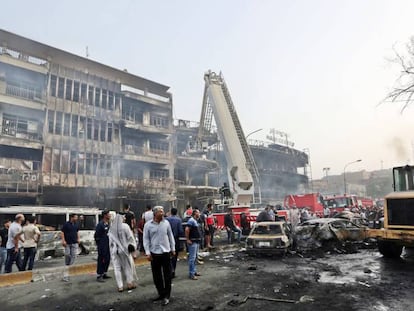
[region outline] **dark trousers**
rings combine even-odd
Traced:
[[[97,268],[97,275],[100,276],[104,275],[108,270],[108,269],[110,262],[110,254],[109,249],[104,249],[106,250],[100,251],[98,249]]]
[[[34,261],[36,253],[36,247],[30,247],[28,248],[24,248],[24,253],[23,266],[23,270],[26,270],[27,264],[28,263],[29,263],[28,268],[28,270],[33,270]]]
[[[152,259],[151,264],[153,279],[155,285],[157,289],[158,293],[161,298],[170,298],[171,290],[171,262],[170,253],[156,254],[151,253]]]
[[[15,261],[16,265],[17,266],[19,271],[23,271],[23,264],[21,256],[20,249],[19,249],[16,253],[14,248],[10,248],[12,249],[7,249],[7,256],[5,268],[5,273],[11,273],[12,271],[12,266]]]
[[[177,261],[178,259],[178,255],[180,250],[180,246],[181,240],[180,242],[179,238],[175,238],[175,255],[173,256],[171,256],[171,269],[172,273],[175,273]]]

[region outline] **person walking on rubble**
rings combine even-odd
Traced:
[[[124,290],[124,278],[126,281],[128,290],[136,288],[135,281],[139,278],[137,278],[134,260],[132,255],[135,251],[135,239],[131,229],[127,223],[126,224],[124,215],[117,214],[114,219],[108,233],[109,243],[112,262],[114,269],[114,273],[119,293]]]
[[[162,206],[155,206],[153,209],[154,217],[152,221],[145,223],[143,237],[144,243],[144,247],[147,258],[151,263],[152,274],[154,283],[156,287],[159,296],[152,300],[154,302],[161,301],[162,305],[168,305],[169,303],[171,292],[171,255],[175,256],[175,242],[170,223],[164,219],[164,210]]]
[[[63,281],[68,283],[69,279],[69,266],[73,265],[77,256],[79,244],[80,242],[79,227],[77,222],[78,218],[78,214],[70,214],[70,219],[63,226],[61,230],[61,238],[62,244],[64,248],[65,258],[65,266],[63,276]]]
[[[105,279],[111,278],[107,275],[108,267],[109,269],[110,257],[109,240],[108,235],[110,218],[111,218],[109,210],[103,210],[101,216],[102,214],[102,220],[97,224],[95,232],[94,237],[97,247],[98,252],[97,265],[97,282],[104,282],[104,278]]]

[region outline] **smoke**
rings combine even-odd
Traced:
[[[394,152],[397,159],[397,160],[402,161],[406,161],[410,158],[410,154],[408,150],[406,149],[406,145],[403,140],[399,137],[394,137],[393,139],[389,141],[387,145],[391,150],[391,152]]]

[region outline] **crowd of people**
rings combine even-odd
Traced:
[[[186,247],[188,266],[188,277],[192,280],[197,280],[201,274],[197,272],[197,264],[203,264],[198,254],[199,250],[204,248],[209,249],[213,248],[214,239],[215,223],[212,213],[212,207],[210,203],[203,212],[188,205],[183,218],[179,217],[177,208],[171,208],[169,212],[165,214],[163,206],[147,207],[141,218],[137,219],[134,214],[126,204],[122,212],[117,214],[106,210],[102,211],[101,219],[96,228],[94,237],[97,247],[97,263],[96,278],[98,282],[104,282],[111,277],[107,274],[110,263],[112,263],[117,288],[119,292],[136,288],[138,279],[136,273],[134,260],[140,252],[150,261],[153,279],[158,295],[153,301],[168,305],[171,293],[171,282],[175,277],[178,253]],[[62,226],[61,238],[65,251],[65,267],[63,275],[63,281],[69,282],[69,266],[74,264],[80,239],[77,215],[70,215],[70,219]]]
[[[4,220],[2,229],[0,229],[0,273],[11,273],[13,265],[14,263],[17,267],[18,271],[32,270],[34,266],[34,261],[36,254],[37,246],[41,235],[40,231],[36,225],[36,221],[34,217],[28,217],[26,220],[23,214],[17,214],[13,222],[9,219]]]

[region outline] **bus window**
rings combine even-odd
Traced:
[[[79,216],[79,229],[82,230],[95,230],[96,226],[96,216],[94,215],[83,215]]]
[[[36,218],[37,218],[37,223],[39,226],[40,230],[49,231],[60,231],[66,221],[66,216],[63,214],[54,215],[52,214],[38,214]]]

